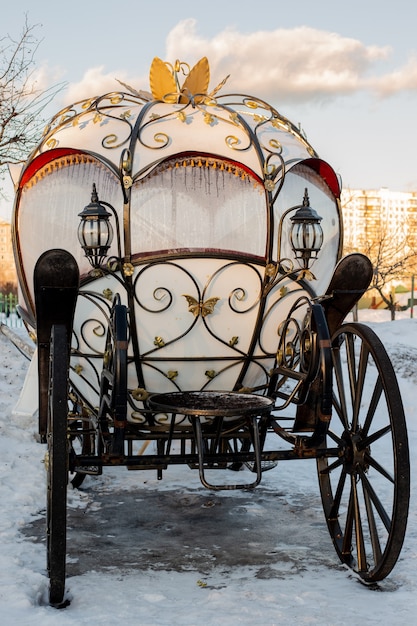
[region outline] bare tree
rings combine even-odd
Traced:
[[[8,34],[0,38],[0,177],[3,178],[8,164],[15,164],[23,162],[36,145],[42,134],[45,124],[41,116],[45,108],[63,85],[56,85],[45,90],[37,86],[35,58],[40,42],[35,35],[35,31],[38,25],[30,25],[26,19],[18,40]]]
[[[374,270],[370,290],[375,290],[391,313],[391,319],[394,320],[398,304],[393,293],[392,284],[408,277],[416,271],[417,252],[414,239],[407,234],[407,224],[399,224],[393,232],[387,226],[381,225],[370,241],[365,241],[360,251],[367,255],[373,264]],[[352,242],[347,242],[344,251],[348,252],[353,250]]]

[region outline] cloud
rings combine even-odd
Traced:
[[[358,40],[335,33],[303,26],[291,29],[280,29],[244,34],[232,29],[223,30],[210,40],[198,35],[196,19],[188,19],[178,23],[169,33],[166,43],[166,59],[172,61],[178,58],[193,63],[203,56],[207,56],[210,63],[212,76],[219,81],[227,74],[232,74],[228,85],[253,94],[264,97],[279,96],[281,102],[298,102],[308,100],[323,100],[364,90],[374,90],[384,96],[407,87],[407,67],[392,76],[390,92],[381,88],[387,82],[383,76],[378,78],[371,76],[380,70],[380,64],[388,59],[391,52],[390,46],[367,46]],[[416,70],[414,61],[412,67]]]
[[[281,103],[321,102],[366,91],[380,97],[387,97],[406,90],[417,90],[417,58],[413,57],[401,68],[384,74],[384,64],[390,61],[391,48],[387,46],[368,46],[356,39],[343,36],[337,33],[301,26],[296,28],[242,33],[232,28],[227,28],[211,38],[205,38],[198,33],[196,19],[186,19],[179,23],[168,33],[164,60],[174,63],[177,58],[193,66],[203,55],[209,58],[211,74],[210,89],[231,74],[223,93],[241,92]],[[89,69],[79,83],[69,85],[62,98],[63,105],[119,89],[118,79],[132,85],[137,89],[149,90],[149,74],[133,78],[123,70],[106,73],[102,66]]]
[[[109,73],[105,73],[104,66],[99,66],[88,69],[80,82],[70,84],[64,94],[65,100],[65,105],[69,102],[75,102],[92,97],[99,96],[106,93],[121,90],[120,84],[116,80],[120,80],[133,85],[139,88],[138,85],[142,85],[145,79],[142,77],[138,79],[130,76],[123,70],[116,70]]]
[[[390,96],[396,93],[407,91],[417,91],[417,57],[413,56],[409,60],[406,65],[399,69],[385,75],[372,81],[372,85],[375,91],[382,97]]]

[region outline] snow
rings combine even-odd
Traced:
[[[0,332],[2,371],[0,378],[0,615],[5,626],[34,624],[92,626],[114,621],[128,625],[246,625],[257,623],[269,626],[280,624],[358,625],[362,623],[400,625],[416,623],[417,599],[417,510],[415,464],[417,445],[415,411],[417,320],[409,318],[409,311],[398,313],[396,321],[390,322],[387,311],[361,311],[359,317],[376,331],[391,356],[398,375],[408,423],[411,459],[411,506],[405,543],[398,563],[388,578],[372,588],[364,586],[339,562],[330,540],[322,512],[315,468],[307,461],[283,462],[265,475],[261,485],[251,494],[233,491],[212,494],[201,486],[197,474],[186,467],[169,468],[163,482],[158,482],[152,472],[128,472],[123,468],[106,469],[101,477],[87,478],[84,490],[69,490],[68,509],[77,515],[80,529],[90,514],[105,519],[104,496],[112,493],[120,502],[120,514],[132,502],[142,502],[141,515],[146,516],[146,497],[161,491],[177,502],[183,517],[184,533],[161,543],[160,566],[137,567],[116,565],[109,548],[119,541],[103,523],[109,547],[107,566],[83,567],[82,544],[70,550],[69,564],[80,565],[80,571],[68,577],[67,585],[72,604],[60,611],[47,605],[46,544],[31,534],[31,530],[44,522],[46,493],[43,460],[46,448],[35,440],[36,423],[12,412],[21,390],[29,362]],[[222,534],[233,534],[228,557],[235,565],[204,564],[204,536],[199,547],[199,559],[184,563],[197,549],[187,543],[187,516],[191,510],[198,525],[198,512],[222,507],[230,518],[228,529],[222,526]],[[264,566],[245,562],[245,545],[256,551],[256,527],[273,539]],[[167,567],[166,545],[172,547],[181,542],[182,559],[177,568]],[[161,519],[155,531],[155,544],[169,533],[168,519]],[[129,555],[129,534],[123,533],[121,552],[123,559]],[[140,529],[132,529],[132,548],[140,549]],[[239,518],[239,538],[230,531]]]

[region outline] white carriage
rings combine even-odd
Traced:
[[[183,463],[199,470],[202,483],[211,489],[254,487],[278,460],[316,458],[323,505],[329,530],[340,558],[368,581],[380,580],[390,572],[402,547],[408,501],[408,455],[404,415],[395,376],[385,350],[371,330],[358,323],[343,324],[344,318],[368,287],[372,268],[367,258],[357,253],[341,259],[342,233],[339,179],[329,164],[321,160],[298,128],[263,100],[240,94],[222,95],[223,83],[210,92],[208,61],[204,58],[191,70],[178,62],[172,67],[155,58],[150,75],[151,93],[126,90],[76,103],[55,115],[18,179],[14,215],[14,245],[19,274],[20,312],[29,329],[37,336],[39,367],[39,435],[49,446],[48,549],[52,604],[63,603],[65,578],[65,488],[68,464],[74,484],[79,486],[86,474],[99,474],[107,464],[157,470],[160,479],[169,463]],[[251,468],[253,478],[231,481],[223,476],[243,467]],[[368,377],[374,377],[372,397],[366,398]],[[277,435],[286,446],[271,447],[270,439]],[[206,478],[212,469],[219,469],[220,481]],[[373,455],[388,451],[388,464]]]

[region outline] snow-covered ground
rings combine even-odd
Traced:
[[[362,311],[359,316],[376,330],[391,356],[398,375],[408,422],[411,457],[412,489],[408,528],[401,557],[390,576],[374,589],[363,586],[338,561],[325,526],[315,469],[308,461],[281,463],[267,474],[251,499],[246,492],[222,492],[212,497],[200,484],[197,474],[187,468],[170,468],[163,482],[157,482],[152,472],[127,472],[123,467],[104,471],[103,477],[87,479],[84,491],[70,490],[69,509],[75,512],[80,525],[93,511],[100,519],[103,494],[110,493],[119,497],[121,517],[127,498],[141,506],[141,515],[146,516],[146,494],[165,493],[182,505],[184,527],[181,536],[171,538],[171,546],[178,542],[184,558],[196,548],[187,543],[188,512],[193,504],[193,516],[222,503],[230,513],[229,528],[223,526],[213,531],[226,536],[237,515],[246,515],[248,529],[255,528],[273,537],[264,567],[244,561],[245,544],[256,550],[256,533],[245,531],[245,521],[239,541],[230,546],[229,562],[239,553],[235,565],[202,564],[205,557],[193,561],[186,567],[163,567],[168,558],[164,551],[170,544],[165,541],[160,556],[161,566],[140,567],[115,565],[109,549],[109,566],[80,567],[80,573],[68,576],[68,588],[72,601],[68,608],[59,611],[48,606],[45,544],[29,532],[44,519],[45,497],[44,447],[35,441],[36,424],[15,415],[13,409],[23,384],[28,362],[1,333],[0,416],[0,614],[2,625],[99,625],[116,622],[131,625],[262,625],[305,624],[335,625],[384,624],[396,625],[415,624],[417,619],[417,480],[415,462],[417,451],[416,397],[417,375],[417,319],[410,319],[409,312],[398,313],[396,322],[390,322],[388,312]],[[83,560],[82,545],[78,554],[71,550],[70,563]],[[140,543],[140,530],[132,529],[132,542]],[[124,554],[128,554],[129,535],[123,534]],[[167,532],[162,519],[154,534]],[[108,534],[109,546],[118,540]],[[103,523],[103,533],[109,532]]]

